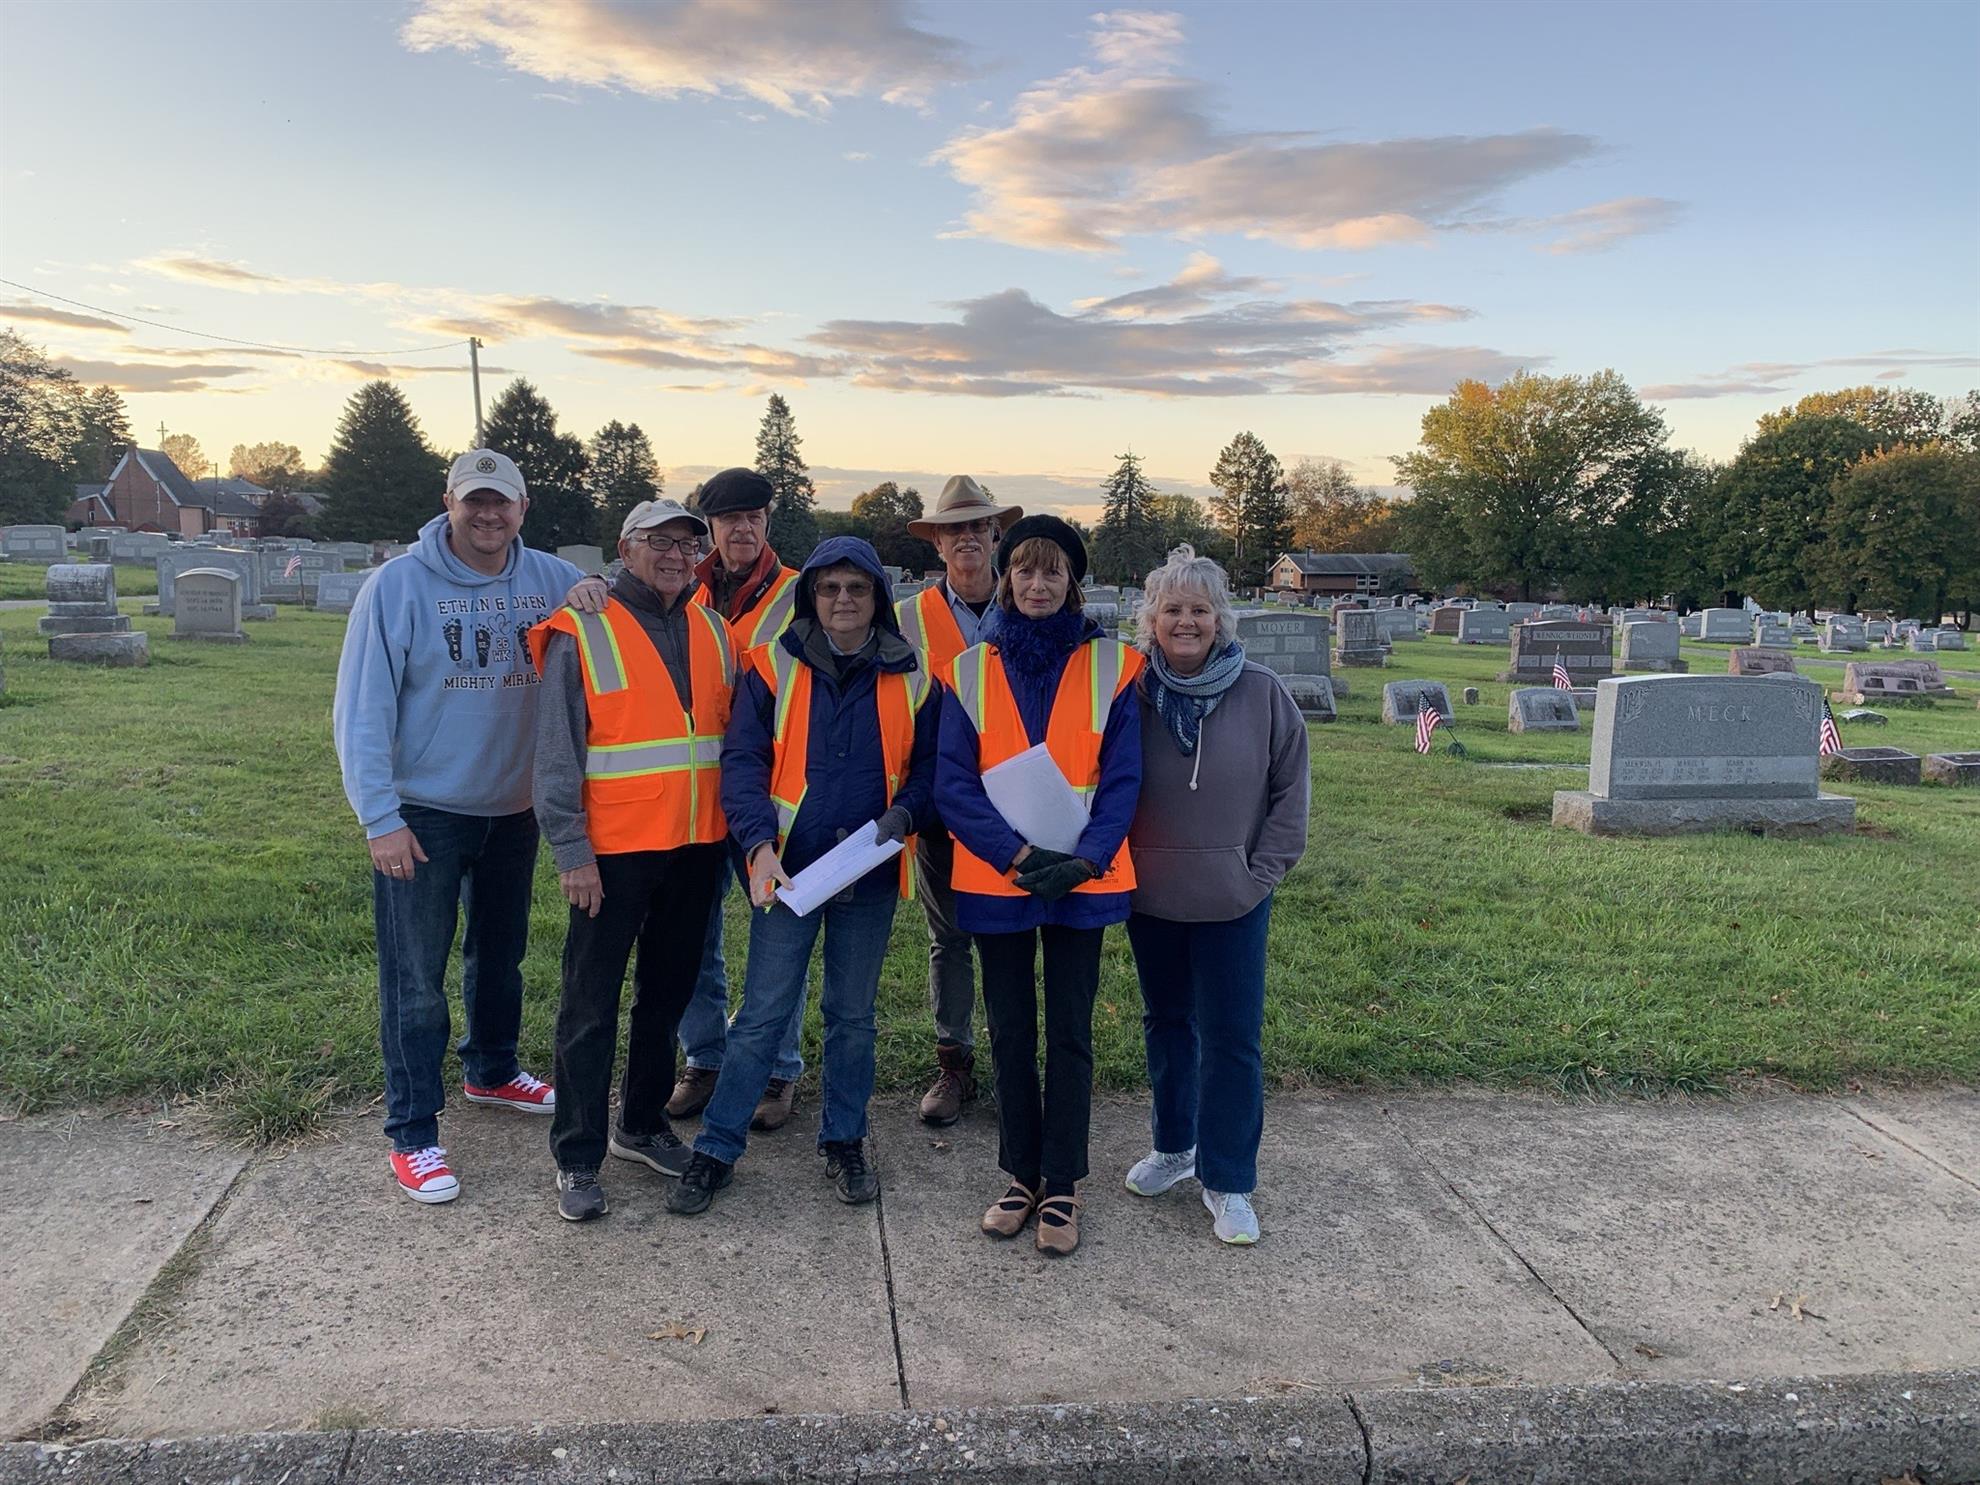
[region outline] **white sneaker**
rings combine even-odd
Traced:
[[[1146,1197],[1152,1197],[1162,1194],[1180,1182],[1194,1176],[1196,1151],[1193,1147],[1185,1151],[1173,1153],[1154,1151],[1135,1165],[1126,1176],[1125,1185],[1130,1192]]]
[[[1214,1233],[1218,1239],[1228,1244],[1247,1245],[1256,1243],[1259,1238],[1259,1224],[1248,1193],[1219,1193],[1206,1188],[1202,1192],[1203,1203],[1214,1219]]]

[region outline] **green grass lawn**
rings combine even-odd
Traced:
[[[1353,671],[1340,722],[1314,728],[1313,837],[1308,857],[1280,894],[1274,921],[1266,1047],[1269,1075],[1282,1086],[1466,1079],[1574,1090],[1709,1090],[1756,1076],[1816,1087],[1860,1076],[1974,1081],[1980,1064],[1980,791],[1857,785],[1859,832],[1812,842],[1733,835],[1652,840],[1595,840],[1548,825],[1551,792],[1582,785],[1588,735],[1507,734],[1503,648],[1399,643],[1388,671]],[[198,647],[168,640],[169,621],[140,620],[155,638],[149,670],[111,671],[52,665],[29,612],[0,613],[9,691],[0,701],[0,1101],[27,1108],[167,1093],[210,1095],[242,1134],[272,1139],[307,1127],[321,1109],[367,1101],[380,1087],[368,859],[339,787],[328,727],[341,618],[286,608],[242,647]],[[930,1052],[921,915],[902,911],[880,996],[882,1086],[913,1087],[925,1078]],[[1423,676],[1482,688],[1481,705],[1456,708],[1469,759],[1416,755],[1410,729],[1379,724],[1380,682]],[[1109,934],[1096,1022],[1098,1079],[1110,1088],[1142,1081],[1139,1001],[1125,935]],[[547,1073],[565,909],[544,858],[526,972],[525,1063]],[[1956,682],[1968,700],[1891,711],[1886,728],[1846,728],[1846,740],[1928,751],[1980,748],[1980,681]],[[1724,670],[1724,648],[1685,646],[1695,674]],[[734,933],[730,968],[740,968],[745,937]]]
[[[0,563],[0,600],[41,600],[46,598],[46,564]],[[120,565],[115,568],[115,588],[119,597],[142,596],[157,596],[157,571],[151,566]]]

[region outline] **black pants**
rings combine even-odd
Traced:
[[[1048,926],[1033,930],[976,936],[994,1061],[1000,1142],[1000,1167],[1035,1190],[1041,1180],[1066,1187],[1086,1176],[1093,1073],[1092,1013],[1097,990],[1103,930]],[[1037,1059],[1037,999],[1036,948],[1042,937],[1046,1052],[1042,1099]]]
[[[672,1091],[677,1027],[697,980],[707,924],[727,861],[722,845],[705,843],[665,851],[601,855],[597,860],[604,898],[596,918],[572,908],[562,963],[562,991],[556,1027],[554,1066],[556,1103],[549,1140],[559,1169],[597,1168],[606,1154],[609,1095],[616,1044],[621,991],[629,958],[637,946],[626,1065],[621,1091],[620,1124],[629,1134],[652,1134],[668,1129],[665,1105]]]

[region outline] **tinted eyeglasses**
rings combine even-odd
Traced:
[[[698,553],[699,537],[691,534],[679,537],[670,537],[655,532],[635,535],[631,540],[644,544],[659,556],[677,550],[690,558]]]

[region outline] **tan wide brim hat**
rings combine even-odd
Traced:
[[[947,481],[932,513],[907,525],[910,535],[931,541],[942,528],[983,519],[996,519],[1000,530],[1006,530],[1024,514],[1020,506],[998,506],[974,479],[966,475],[956,475]]]

